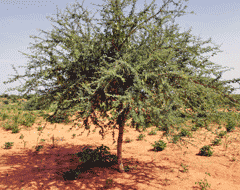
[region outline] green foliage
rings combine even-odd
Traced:
[[[2,102],[5,104],[9,104],[9,101],[6,100]]]
[[[221,143],[221,139],[216,138],[216,140],[215,138],[212,142],[213,145],[220,145]]]
[[[187,167],[189,166],[187,164],[186,166],[182,164],[180,165],[182,166],[184,170],[181,171],[183,172],[187,172],[188,171]]]
[[[0,97],[5,98],[9,97],[8,96],[8,94],[2,94]]]
[[[128,137],[125,139],[126,144],[127,143],[129,143],[133,141],[133,140]]]
[[[4,149],[11,149],[12,145],[13,147],[14,142],[6,142],[4,146]],[[3,147],[2,146],[2,148],[3,148]]]
[[[227,131],[221,131],[218,135],[218,137],[223,138],[223,135],[224,137],[227,133]]]
[[[82,152],[76,153],[77,156],[80,157],[79,162],[85,162],[83,163],[90,162],[94,162],[99,161],[106,162],[110,162],[112,161],[117,162],[117,156],[115,155],[111,155],[109,151],[107,151],[111,148],[102,145],[101,147],[98,147],[94,150],[93,150],[88,147],[84,147]]]
[[[18,102],[16,97],[13,95],[12,95],[8,98],[14,103]]]
[[[205,124],[203,120],[194,120],[195,123],[196,121],[195,127],[198,128],[204,127]]]
[[[41,103],[37,101],[39,100],[38,99],[32,98],[30,99],[25,103],[24,102],[24,106],[23,110],[26,111],[41,110],[43,109],[43,107]]]
[[[231,132],[235,129],[236,123],[236,121],[231,118],[228,118],[227,123],[227,124],[226,128],[227,132]]]
[[[51,124],[56,123],[63,123],[63,122],[67,124],[67,123],[71,122],[70,121],[68,117],[68,114],[66,113],[57,113],[59,114],[48,115],[50,114],[46,114],[42,117],[46,118],[46,121],[51,122]]]
[[[12,128],[12,133],[19,133],[20,129],[17,127],[19,126]]]
[[[174,135],[172,139],[172,141],[175,145],[177,142],[177,140],[178,142],[180,138],[181,140],[181,136],[179,135]]]
[[[209,145],[205,145],[207,146],[203,146],[200,150],[200,153],[199,154],[203,156],[208,156],[208,157],[212,156],[213,152],[211,151],[212,147]]]
[[[23,139],[24,138],[23,134],[20,134],[22,135],[18,138]]]
[[[18,133],[19,132],[18,125],[17,123],[12,124],[10,123],[4,123],[2,126],[4,129],[8,131],[8,130],[12,130],[12,133]]]
[[[39,145],[35,147],[36,152],[37,151],[40,151],[41,148],[42,150],[43,146],[44,145]]]
[[[191,138],[192,134],[192,133],[186,129],[181,129],[181,133],[178,135],[182,137],[183,136],[190,136]]]
[[[200,127],[194,126],[191,128],[191,131],[197,131],[199,128]]]
[[[208,186],[210,189],[211,185],[209,185],[206,179],[206,176],[203,183],[202,179],[200,182],[195,182],[196,185],[198,183],[201,188],[201,190],[206,190]],[[205,174],[206,174],[210,176],[211,176],[210,173],[205,172]]]
[[[140,140],[138,141],[143,140],[143,138],[147,135],[141,134],[138,136],[138,140]]]
[[[10,117],[5,113],[0,113],[0,114],[2,118],[1,120],[3,121],[8,118]]]
[[[36,119],[37,116],[34,115],[30,113],[24,113],[22,117],[20,117],[22,118],[18,120],[18,122],[20,125],[24,125],[25,126],[30,127],[35,123]]]
[[[156,131],[153,131],[153,130],[149,132],[148,135],[156,135]]]
[[[112,187],[114,183],[112,177],[111,179],[107,179],[106,182],[105,188],[108,189],[108,188],[112,188]]]
[[[165,143],[161,140],[160,139],[157,143],[155,140],[155,144],[151,145],[154,147],[154,151],[161,151],[165,149],[166,145],[166,143]]]
[[[38,127],[37,130],[40,131],[44,128],[42,127]]]

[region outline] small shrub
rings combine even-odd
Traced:
[[[13,121],[16,123],[18,123],[19,119],[19,115],[14,115],[13,117]]]
[[[127,172],[131,169],[136,169],[137,165],[136,166],[132,166],[132,167],[128,165],[126,166],[124,166],[124,171]]]
[[[205,125],[203,120],[192,120],[192,123],[195,123],[195,126],[198,128],[200,128],[204,126]]]
[[[222,137],[226,135],[227,131],[221,131],[218,135],[218,137],[222,138]]]
[[[194,125],[191,129],[191,131],[197,131],[199,128],[198,127]]]
[[[38,151],[44,147],[41,145],[39,145],[35,147],[36,151]]]
[[[3,121],[8,118],[10,117],[5,113],[4,112],[1,116]]]
[[[155,140],[155,144],[151,145],[154,147],[154,151],[161,151],[165,149],[166,145],[166,143],[165,143],[161,140],[160,139],[157,143]]]
[[[212,149],[212,147],[208,145],[207,146],[203,146],[200,150],[200,155],[204,156],[208,156],[208,157],[212,156],[213,152],[209,149]]]
[[[188,171],[187,167],[189,166],[187,164],[186,166],[182,164],[181,165],[183,168],[182,172],[187,172]]]
[[[18,101],[16,97],[12,97],[11,99],[13,103],[19,102]]]
[[[18,122],[22,125],[26,125],[24,126],[30,127],[35,123],[36,117],[37,116],[28,113],[24,113],[22,119]]]
[[[5,104],[9,104],[9,101],[6,100],[2,102]]]
[[[13,146],[14,142],[5,142],[5,146],[4,149],[9,149]]]
[[[125,140],[126,143],[129,143],[134,140],[131,140],[128,136]]]
[[[191,132],[190,132],[186,129],[181,129],[181,133],[178,135],[183,136],[192,136]]]
[[[202,113],[204,114],[200,113],[196,116],[199,118],[206,118],[208,116],[204,113]]]
[[[4,129],[8,131],[8,130],[12,130],[12,133],[18,133],[20,129],[18,129],[18,127],[17,123],[12,124],[8,123],[4,123],[3,126]]]
[[[202,181],[202,180],[199,182],[195,182],[196,185],[198,183],[201,188],[201,190],[206,190],[207,187],[209,187],[210,189],[211,185],[209,185],[206,179],[206,176],[204,180],[205,182]],[[210,173],[205,172],[206,175],[207,173],[207,175],[211,176]]]
[[[226,128],[227,132],[231,132],[235,129],[236,123],[234,120],[230,120],[230,118],[227,123],[227,124]]]
[[[178,140],[179,140],[181,136],[177,135],[174,135],[172,141],[175,145],[176,144]]]
[[[109,151],[106,151],[110,149],[109,147],[105,146],[102,145],[101,147],[97,147],[97,149],[93,150],[87,147],[84,147],[83,151],[79,153],[76,154],[80,157],[79,162],[85,162],[83,163],[89,162],[93,162],[100,161],[105,162],[112,161],[117,162],[117,156],[115,155],[111,155]]]
[[[148,135],[156,135],[156,131],[153,131],[153,130],[149,132]]]
[[[158,129],[160,131],[165,131],[166,134],[168,134],[170,130],[168,126],[163,126]]]
[[[24,138],[23,134],[21,134],[20,139],[23,139]]]
[[[40,131],[44,128],[42,127],[38,127],[38,129],[36,130]]]
[[[112,187],[114,183],[112,177],[111,179],[107,179],[106,182],[105,188],[112,188]]]
[[[215,145],[220,145],[221,143],[221,139],[216,138],[216,139],[212,141],[212,144]]]
[[[12,133],[19,133],[20,129],[18,127],[14,127],[12,130]]]
[[[142,139],[146,136],[144,134],[140,134],[138,137],[138,140],[144,140]]]

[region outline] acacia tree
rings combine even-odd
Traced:
[[[36,50],[36,55],[27,55],[33,59],[28,66],[29,72],[21,76],[17,76],[8,82],[12,82],[21,77],[32,77],[22,88],[14,88],[21,92],[27,91],[25,95],[42,84],[47,88],[41,92],[41,96],[35,96],[36,100],[44,107],[48,107],[51,102],[57,102],[57,107],[52,117],[58,115],[73,115],[80,107],[84,108],[73,121],[80,119],[85,119],[83,124],[90,133],[89,118],[97,126],[101,128],[100,133],[103,139],[107,128],[119,130],[117,145],[117,152],[119,171],[124,172],[122,161],[122,152],[123,132],[126,120],[132,117],[132,126],[136,126],[139,130],[152,126],[165,131],[170,137],[175,125],[184,124],[189,118],[197,122],[202,121],[206,123],[211,121],[213,115],[217,115],[217,106],[221,104],[223,106],[227,105],[232,107],[240,104],[229,96],[234,89],[225,84],[239,82],[239,79],[220,81],[222,71],[217,71],[217,67],[207,68],[215,64],[200,54],[216,50],[212,55],[216,54],[218,47],[211,47],[201,48],[203,44],[209,43],[211,39],[203,42],[190,35],[190,30],[179,34],[179,28],[174,23],[174,18],[185,14],[186,5],[182,10],[181,0],[177,3],[172,0],[163,0],[161,8],[155,13],[154,1],[138,13],[134,14],[136,0],[111,0],[103,7],[101,15],[103,19],[98,23],[104,28],[104,33],[90,22],[94,19],[88,17],[89,13],[78,3],[74,5],[73,12],[67,8],[68,15],[63,15],[55,22],[64,27],[59,29],[55,25],[51,33],[43,32],[49,35],[47,41],[39,37],[30,37],[44,40],[31,48]],[[108,125],[102,125],[96,116],[96,109],[100,112],[101,117],[110,119]],[[122,10],[129,5],[133,6],[128,16],[124,16]],[[83,32],[80,20],[87,22],[87,32]],[[170,3],[174,4],[178,10],[167,10]],[[173,25],[163,28],[164,24],[172,19]],[[184,112],[178,108],[191,108],[192,112]],[[35,68],[41,69],[30,75],[30,70]],[[68,52],[66,53],[56,49],[57,45]],[[209,74],[214,74],[216,78],[211,78]],[[41,56],[43,54],[47,55],[48,59]],[[111,116],[106,112],[111,110]],[[77,12],[81,7],[82,13]],[[135,34],[139,30],[139,35]],[[48,45],[43,45],[44,41]],[[59,54],[54,56],[55,52]]]

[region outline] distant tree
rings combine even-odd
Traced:
[[[217,114],[217,105],[223,105],[235,106],[240,104],[229,96],[234,89],[229,86],[223,86],[229,83],[237,83],[240,79],[220,81],[222,71],[217,71],[217,68],[205,68],[214,64],[200,54],[218,50],[218,46],[214,48],[209,47],[203,48],[201,46],[211,41],[211,39],[203,42],[190,35],[190,30],[179,34],[179,28],[174,23],[174,18],[184,15],[187,6],[181,9],[181,0],[177,3],[173,0],[164,0],[161,8],[155,13],[154,1],[138,14],[134,13],[136,0],[112,0],[103,6],[101,13],[102,19],[98,24],[105,28],[103,33],[90,22],[94,19],[88,17],[89,13],[78,3],[73,6],[74,10],[67,9],[68,15],[62,15],[56,22],[64,28],[54,26],[55,30],[50,33],[43,31],[49,37],[46,41],[39,37],[31,37],[44,40],[32,47],[36,51],[36,55],[27,55],[31,58],[26,75],[16,77],[8,82],[12,82],[26,76],[33,79],[27,81],[23,87],[16,90],[28,93],[41,84],[47,87],[40,96],[34,96],[44,107],[53,101],[57,101],[57,107],[53,115],[67,113],[72,116],[79,107],[84,107],[84,111],[78,113],[76,120],[83,118],[85,127],[90,133],[89,118],[93,119],[94,125],[101,127],[100,134],[104,137],[107,127],[119,130],[117,145],[117,151],[119,171],[124,172],[122,160],[122,152],[123,132],[126,120],[132,117],[132,125],[139,129],[144,129],[150,126],[155,126],[161,130],[165,130],[167,135],[171,135],[170,126],[181,124],[190,118],[196,121],[200,120],[206,122],[211,120],[212,114]],[[101,116],[110,119],[108,125],[101,125],[95,113],[96,109],[100,112]],[[184,113],[188,117],[180,117],[183,112],[179,108],[191,108],[194,113]],[[124,16],[122,10],[129,5],[133,6],[128,16]],[[87,22],[87,30],[83,31],[80,20]],[[176,6],[176,10],[168,10],[168,6],[171,2]],[[164,24],[172,20],[172,25],[163,28]],[[65,49],[68,53],[56,49],[57,45]],[[30,69],[35,69],[35,73],[30,74]],[[106,112],[111,110],[111,118]],[[210,77],[211,73],[215,75],[215,79]],[[49,59],[40,55],[46,54]],[[206,117],[199,117],[200,113]],[[140,35],[135,35],[138,30]],[[189,45],[190,41],[194,45]],[[38,72],[36,68],[41,68]]]

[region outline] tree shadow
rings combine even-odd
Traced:
[[[72,153],[76,148],[81,150],[88,145],[82,146],[77,146],[69,144],[63,145],[58,145],[53,148],[51,144],[44,144],[41,149],[37,151],[35,150],[23,149],[22,153],[5,154],[1,156],[1,160],[5,160],[4,164],[1,164],[1,167],[9,167],[2,172],[1,171],[0,182],[0,188],[3,189],[49,189],[53,188],[58,189],[65,189],[66,185],[72,189],[106,189],[107,180],[113,176],[117,176],[117,178],[123,178],[122,173],[118,172],[118,164],[114,161],[105,162],[101,161],[92,162],[90,161],[84,162],[79,162],[79,156],[81,155],[81,151],[77,153]],[[146,182],[155,179],[151,174],[152,168],[148,166],[148,163],[141,163],[134,159],[131,162],[128,158],[123,160],[125,171],[128,175],[128,179],[134,180],[134,184],[127,184],[118,182],[113,179],[113,185],[107,188],[116,187],[122,189],[138,189],[137,184]]]

